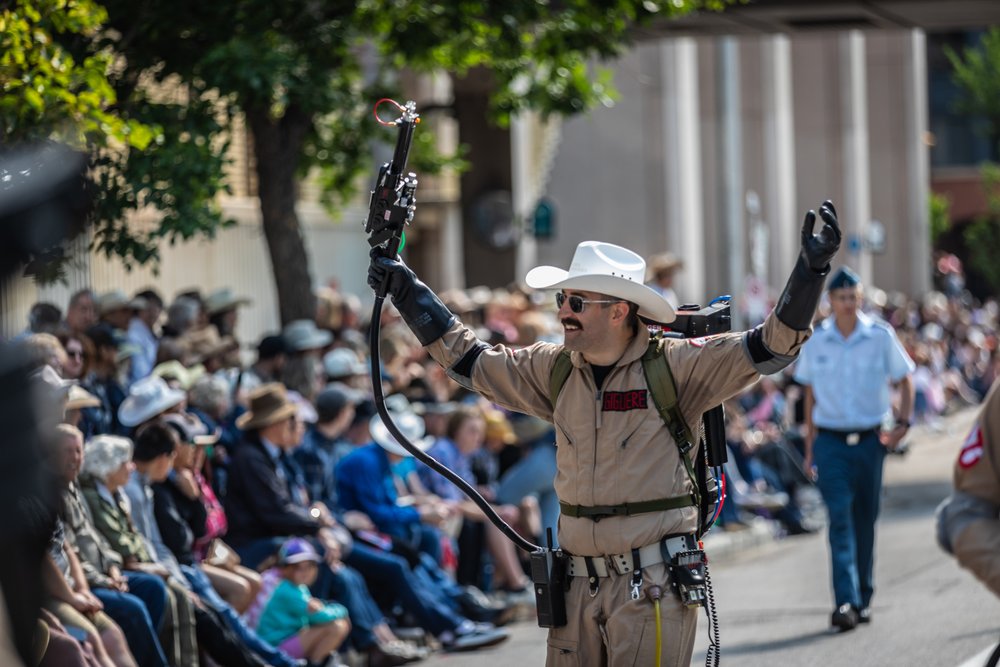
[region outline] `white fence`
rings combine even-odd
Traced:
[[[279,320],[272,269],[259,219],[257,199],[235,198],[225,201],[225,211],[239,224],[219,232],[214,240],[203,239],[175,245],[162,244],[158,276],[150,268],[140,267],[128,272],[119,259],[90,254],[87,249],[88,238],[77,239],[73,247],[73,257],[64,283],[42,286],[27,278],[12,279],[0,292],[0,333],[10,337],[26,328],[29,308],[37,301],[51,302],[65,311],[69,296],[78,289],[89,287],[97,292],[119,288],[130,294],[148,287],[154,287],[168,303],[181,291],[198,288],[204,294],[221,287],[230,287],[239,296],[249,297],[254,303],[241,309],[237,333],[243,344],[252,345],[265,333],[278,330]],[[336,280],[344,291],[359,295],[363,301],[371,302],[365,281],[368,262],[368,246],[361,226],[365,210],[354,208],[345,210],[338,221],[334,221],[316,204],[302,203],[299,210],[315,286]]]

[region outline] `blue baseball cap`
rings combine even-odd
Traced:
[[[299,538],[289,538],[282,546],[279,552],[278,558],[281,565],[290,565],[308,561],[319,562],[321,559],[314,547],[306,540]]]

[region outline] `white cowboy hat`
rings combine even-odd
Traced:
[[[250,299],[242,297],[237,297],[230,288],[226,287],[214,291],[205,298],[205,310],[210,316],[219,313],[253,303]]]
[[[411,411],[389,411],[393,422],[406,438],[421,451],[426,451],[433,442],[434,437],[424,437],[425,429],[423,420]],[[377,414],[371,418],[369,425],[371,436],[376,443],[389,453],[404,457],[409,457],[413,455],[397,441],[382,421],[381,416]]]
[[[286,346],[290,351],[297,352],[322,348],[329,344],[333,338],[332,334],[328,331],[319,329],[313,320],[301,319],[287,323],[282,334]]]
[[[570,289],[595,292],[619,298],[639,305],[638,314],[647,319],[664,324],[672,322],[675,318],[674,310],[662,296],[644,284],[646,264],[641,256],[625,248],[613,244],[586,240],[578,245],[568,271],[552,266],[539,266],[529,271],[525,278],[527,285],[535,289]]]
[[[118,410],[119,421],[126,427],[134,427],[151,419],[182,402],[187,395],[184,391],[170,388],[163,378],[151,375],[138,380],[130,387],[128,397],[123,401]]]

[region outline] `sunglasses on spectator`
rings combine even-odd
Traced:
[[[67,356],[73,358],[78,359],[82,359],[84,355],[82,350],[66,350]]]
[[[575,295],[568,295],[562,292],[558,292],[555,296],[556,300],[557,308],[562,308],[563,304],[568,301],[571,312],[578,314],[582,312],[588,304],[608,304],[622,302],[618,299],[610,300],[596,300],[588,299]]]

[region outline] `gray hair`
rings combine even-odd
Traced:
[[[102,480],[115,471],[123,464],[131,460],[133,449],[132,441],[124,437],[108,435],[98,435],[86,442],[82,472]]]
[[[200,306],[198,302],[193,299],[186,297],[178,297],[170,306],[167,312],[167,324],[175,331],[181,334],[187,331],[197,320],[200,310]]]
[[[203,411],[214,417],[227,413],[230,406],[230,390],[228,381],[224,378],[217,375],[207,375],[198,379],[191,388],[189,392],[189,402],[191,406]]]

